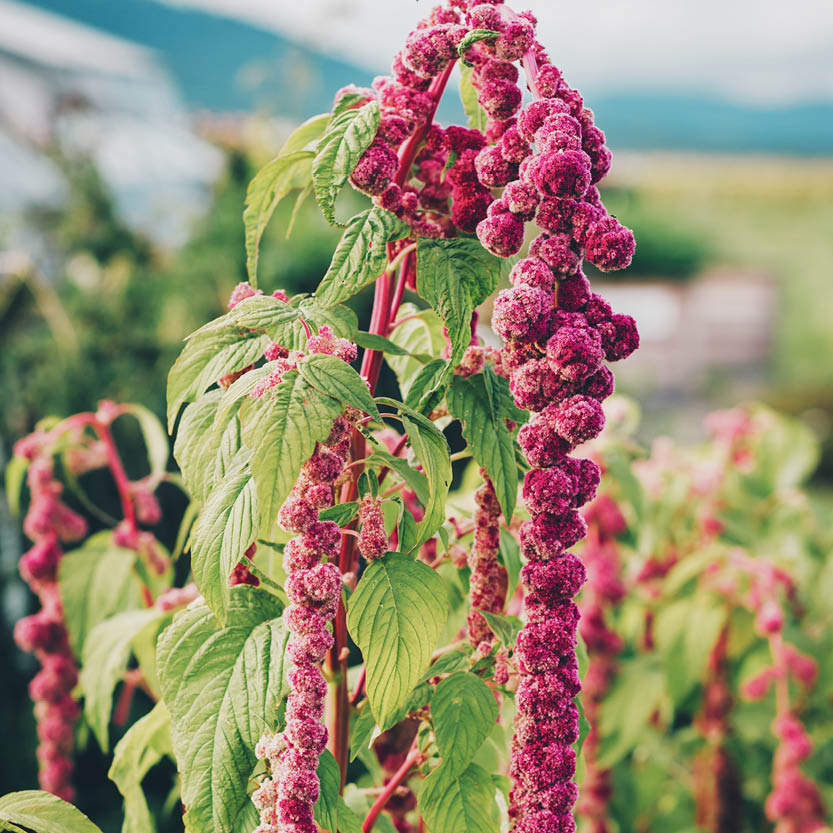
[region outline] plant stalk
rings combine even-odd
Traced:
[[[334,624],[334,644],[325,661],[327,670],[336,683],[330,687],[328,717],[328,747],[340,766],[342,791],[346,781],[349,740],[350,696],[347,680],[348,658],[348,637],[346,623],[346,612],[342,600]],[[386,336],[399,308],[404,291],[405,278],[413,250],[403,256],[395,290],[389,266],[396,258],[388,245],[388,264],[384,273],[376,280],[369,332],[377,335]],[[407,180],[416,155],[432,124],[436,110],[454,66],[452,61],[443,73],[434,79],[428,91],[433,100],[433,106],[426,119],[425,124],[414,133],[401,149],[399,167],[394,181],[401,186]],[[364,350],[360,373],[367,383],[370,391],[374,395],[384,357],[382,351]],[[358,555],[355,535],[343,535],[337,563],[342,574],[358,572]],[[364,469],[364,465],[351,465],[351,480],[343,486],[340,496],[340,503],[356,500],[358,495],[357,482]],[[358,430],[353,431],[351,457],[354,462],[366,458],[366,440]],[[348,527],[354,530],[357,523],[355,518]],[[374,817],[373,822],[381,809],[382,804]]]

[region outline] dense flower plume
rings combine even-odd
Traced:
[[[126,411],[124,407],[104,399],[95,413],[82,413],[61,422],[49,430],[38,430],[17,442],[13,454],[27,463],[26,479],[30,501],[22,529],[34,546],[20,558],[19,571],[41,603],[41,611],[18,621],[13,634],[20,649],[35,654],[43,667],[30,683],[40,743],[38,747],[39,778],[42,788],[70,802],[75,794],[70,782],[73,770],[74,725],[80,714],[72,692],[78,683],[78,671],[66,628],[58,577],[59,564],[64,553],[62,544],[80,542],[88,533],[88,522],[62,500],[63,487],[55,467],[55,456],[61,451],[65,471],[75,477],[96,469],[109,468],[121,500],[124,518],[111,533],[114,545],[135,551],[151,575],[162,575],[170,564],[151,533],[140,529],[138,523],[156,525],[161,519],[161,509],[154,492],[160,476],[152,474],[138,480],[128,480],[109,430],[113,421]],[[146,606],[155,604],[148,587],[142,586]]]
[[[776,715],[771,728],[777,742],[772,771],[772,790],[765,803],[766,816],[774,825],[775,833],[809,833],[826,828],[826,810],[818,787],[799,767],[813,754],[813,745],[791,701],[790,680],[806,691],[814,685],[818,676],[818,665],[813,658],[803,653],[783,636],[787,614],[785,601],[789,603],[795,596],[795,586],[790,575],[764,558],[752,558],[740,549],[729,554],[727,571],[721,572],[718,564],[710,569],[717,589],[754,614],[755,633],[769,644],[771,663],[746,682],[740,694],[751,701],[765,697],[771,687],[775,688]]]
[[[468,617],[468,634],[470,642],[484,655],[488,655],[494,636],[480,611],[494,613],[503,611],[506,588],[506,570],[499,563],[498,558],[501,511],[494,488],[485,470],[480,469],[484,482],[475,495],[476,502],[474,540],[468,559],[468,565],[471,569],[470,586],[471,610]]]
[[[13,635],[19,647],[36,655],[42,667],[30,684],[30,694],[35,705],[39,743],[38,749],[39,778],[42,788],[68,801],[75,797],[71,779],[73,769],[74,725],[80,713],[72,692],[78,681],[78,673],[69,643],[57,582],[58,565],[63,554],[61,543],[80,541],[87,533],[86,521],[60,500],[62,485],[54,475],[51,445],[46,435],[38,432],[18,442],[14,453],[30,461],[27,477],[31,501],[24,523],[24,531],[34,544],[19,562],[20,573],[40,600],[42,610],[17,622]],[[100,448],[86,444],[83,450],[88,458],[83,462],[77,454],[77,465],[100,464]]]
[[[616,313],[591,288],[580,266],[584,257],[603,271],[625,268],[634,253],[633,234],[605,211],[595,185],[609,172],[611,155],[579,92],[569,86],[535,38],[535,16],[516,13],[500,3],[461,2],[438,7],[409,36],[404,48],[394,57],[392,76],[375,79],[372,89],[344,88],[335,99],[355,107],[376,98],[382,114],[377,134],[352,174],[351,183],[408,224],[414,236],[443,237],[475,233],[484,247],[501,258],[517,254],[523,245],[526,222],[533,221],[542,229],[511,273],[512,288],[498,294],[492,324],[505,343],[495,369],[509,379],[516,405],[536,413],[517,438],[531,467],[524,484],[524,498],[532,518],[521,527],[526,622],[515,649],[521,677],[511,771],[515,780],[510,811],[518,831],[525,833],[561,833],[575,829],[571,809],[576,797],[574,743],[578,735],[578,715],[573,699],[580,689],[575,656],[578,610],[571,600],[585,580],[585,567],[568,549],[584,537],[586,526],[577,509],[593,497],[601,475],[595,462],[568,457],[573,449],[598,435],[605,423],[601,402],[613,392],[613,376],[603,362],[626,358],[639,344],[634,319]],[[473,608],[502,610],[497,558],[499,509],[489,478],[478,494],[475,539],[471,554]],[[484,130],[454,126],[442,129],[431,123],[437,100],[458,53],[471,68],[471,80],[487,119]],[[468,377],[483,367],[484,351],[473,341],[456,373]],[[469,637],[477,646],[492,639],[484,618],[474,609],[469,617]],[[532,101],[524,106],[517,61],[522,64]],[[412,171],[402,170],[396,162],[415,149]],[[363,517],[370,518],[370,505],[362,507]]]
[[[409,36],[404,48],[393,58],[392,75],[375,78],[372,88],[345,87],[336,97],[336,105],[349,94],[353,108],[376,98],[382,114],[376,136],[351,175],[352,185],[406,222],[416,236],[443,237],[475,232],[485,248],[503,257],[518,253],[524,240],[524,222],[534,220],[542,230],[532,249],[560,279],[569,279],[569,292],[586,301],[586,283],[578,269],[582,256],[604,271],[627,267],[635,250],[633,234],[605,211],[595,185],[609,172],[611,157],[603,135],[578,91],[570,87],[535,38],[535,17],[530,13],[517,14],[503,4],[451,2],[448,7],[438,6]],[[487,119],[484,131],[454,125],[443,129],[431,122],[437,101],[459,52],[472,69],[472,82]],[[398,166],[405,150],[420,143],[414,158],[413,179]],[[524,108],[517,61],[522,61],[529,89],[535,100]],[[467,37],[482,30],[492,36],[469,42]],[[496,199],[492,190],[503,187],[503,195]],[[559,306],[578,310],[580,302]],[[608,334],[607,341],[616,342],[615,332]]]
[[[582,513],[588,526],[588,538],[581,555],[587,567],[587,581],[578,604],[581,613],[580,634],[587,647],[589,662],[583,682],[583,704],[586,717],[591,727],[582,748],[586,769],[578,811],[583,818],[588,820],[590,833],[607,833],[611,830],[608,805],[612,792],[611,771],[598,763],[600,742],[599,721],[604,699],[616,671],[618,655],[624,647],[622,638],[613,630],[609,621],[610,614],[626,595],[626,588],[622,578],[617,537],[625,531],[625,521],[616,503],[608,495],[600,495]]]
[[[333,489],[339,484],[349,457],[352,424],[343,417],[338,417],[326,442],[317,445],[314,454],[304,465],[293,490],[280,509],[277,520],[285,530],[298,534],[284,548],[285,589],[290,602],[285,615],[291,637],[287,652],[294,669],[289,673],[290,693],[287,702],[285,731],[263,735],[256,749],[257,756],[268,763],[269,772],[251,798],[262,818],[256,833],[315,833],[317,828],[311,811],[319,795],[318,760],[327,743],[328,731],[321,721],[327,686],[319,665],[333,645],[333,636],[329,627],[336,615],[341,596],[342,578],[337,566],[327,560],[336,557],[341,541],[341,531],[336,523],[319,519],[319,510],[333,506]],[[323,328],[307,340],[308,352],[332,354],[348,362],[356,358],[356,346]],[[380,554],[385,544],[383,524],[380,543],[375,504],[369,503],[361,507],[365,525],[363,542],[369,558]],[[257,397],[267,396],[286,371],[295,367],[302,354],[292,354],[273,345],[268,350],[281,365],[251,395]]]

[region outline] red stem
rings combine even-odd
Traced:
[[[88,427],[92,428],[98,435],[104,446],[109,468],[118,492],[125,522],[131,534],[135,534],[138,530],[134,504],[130,492],[130,481],[125,470],[108,425],[100,420],[94,412],[83,412],[66,418],[53,428],[49,433],[58,435],[74,429]],[[142,590],[143,603],[149,608],[154,605],[154,599],[150,588],[143,583]]]
[[[58,435],[77,428],[91,427],[99,436],[105,447],[108,464],[118,490],[124,516],[132,531],[136,531],[136,522],[134,506],[130,494],[130,483],[120,458],[108,426],[101,422],[93,412],[83,412],[64,419],[48,433]]]
[[[523,55],[522,63],[526,76],[529,89],[535,99],[540,99],[541,95],[537,85],[537,79],[538,71],[537,60],[534,53],[531,49]]]
[[[397,772],[393,775],[383,791],[376,800],[369,811],[362,826],[363,833],[369,833],[388,801],[407,776],[412,767],[420,761],[423,755],[416,746],[415,738],[414,746]]]
[[[408,273],[414,252],[409,252],[403,259],[401,264],[396,288],[393,301],[387,323],[385,335],[387,336],[396,317],[403,296]]]
[[[355,689],[350,698],[350,702],[352,706],[356,706],[363,694],[366,677],[366,668],[362,667],[361,673]]]
[[[136,532],[137,526],[134,506],[130,493],[130,483],[112,437],[109,427],[95,419],[93,425],[105,447],[109,466],[119,494],[125,520],[131,532]]]
[[[328,721],[329,736],[328,747],[340,766],[342,790],[345,784],[348,759],[350,696],[347,685],[347,641],[346,612],[341,602],[334,623],[334,645],[326,658],[326,667],[338,683],[331,688]],[[404,292],[404,278],[408,255],[403,262],[393,302],[391,292],[391,275],[385,272],[376,281],[374,299],[369,332],[385,336]],[[400,164],[394,181],[401,186],[407,180],[416,155],[430,128],[438,105],[454,65],[452,61],[441,75],[433,80],[428,90],[433,99],[433,105],[422,127],[413,134],[400,151]],[[382,365],[383,352],[375,350],[364,350],[360,373],[367,382],[372,395],[375,391]],[[343,535],[338,560],[339,568],[342,574],[359,570],[355,535]],[[356,500],[358,493],[357,482],[365,466],[351,466],[351,481],[343,486],[340,498],[342,503]],[[354,429],[352,440],[352,461],[362,460],[367,455],[364,435]],[[388,263],[393,259],[388,245]],[[348,527],[355,530],[355,518]],[[377,817],[383,803],[372,820]]]

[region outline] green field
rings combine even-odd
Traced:
[[[772,381],[783,390],[821,388],[833,382],[833,326],[833,160],[772,157],[673,155],[620,155],[616,157],[610,183],[614,188],[606,203],[627,224],[635,203],[634,226],[654,220],[700,241],[712,264],[768,273],[777,279],[779,295],[775,354],[773,358]]]

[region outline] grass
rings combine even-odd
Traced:
[[[640,204],[668,223],[702,238],[714,264],[767,273],[776,277],[779,297],[771,381],[781,389],[822,388],[833,381],[833,159],[797,159],[782,157],[618,154],[609,183],[617,187],[606,200],[610,209],[628,223],[628,190],[637,195]]]

